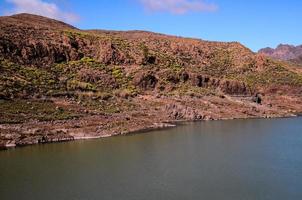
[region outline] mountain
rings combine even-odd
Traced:
[[[81,30],[62,22],[35,15],[21,14],[0,18],[0,146],[4,147],[89,138],[96,138],[133,132],[144,129],[165,127],[178,120],[211,120],[241,118],[291,116],[302,111],[302,70],[291,63],[277,61],[260,54],[256,54],[237,42],[226,43],[179,37],[143,31],[127,31]]]
[[[298,46],[289,45],[285,44],[279,44],[276,49],[270,48],[266,48],[259,50],[259,53],[262,53],[272,58],[281,60],[286,61],[288,61],[299,64],[302,64],[302,45]]]

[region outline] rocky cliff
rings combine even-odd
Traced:
[[[0,146],[12,146],[87,138],[95,138],[131,132],[142,129],[167,126],[161,122],[169,122],[177,120],[207,120],[233,118],[288,116],[302,111],[302,70],[293,64],[273,60],[261,54],[256,54],[239,43],[211,42],[197,39],[177,37],[142,31],[130,31],[126,32],[93,30],[81,30],[58,21],[34,15],[22,14],[0,18]]]

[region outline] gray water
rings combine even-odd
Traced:
[[[14,199],[31,200],[112,200],[180,200],[191,199],[202,200],[302,200],[302,118],[290,118],[292,119],[252,120],[240,120],[192,123],[174,128],[147,133],[96,140],[33,146],[4,151],[0,151],[0,199],[7,200]]]

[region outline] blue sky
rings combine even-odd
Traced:
[[[302,28],[301,24],[302,14],[302,1],[298,0],[232,0],[136,0],[29,0],[0,0],[0,11],[1,15],[6,15],[21,12],[29,12],[48,16],[68,22],[82,29],[96,29],[123,30],[146,30],[174,35],[199,38],[206,40],[221,41],[238,41],[255,51],[260,48],[269,46],[274,47],[281,43],[287,43],[297,45],[302,44]]]

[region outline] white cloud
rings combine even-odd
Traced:
[[[8,12],[9,14],[28,13],[35,14],[47,17],[64,21],[70,23],[74,23],[74,22],[78,21],[79,17],[76,15],[72,13],[62,11],[55,3],[52,3],[46,2],[42,0],[6,0],[7,2],[12,4],[13,8]]]
[[[169,12],[175,14],[184,14],[188,12],[194,11],[195,12],[212,12],[217,10],[218,8],[219,7],[215,4],[211,3],[206,3],[202,0],[139,0],[148,11],[157,12]]]

